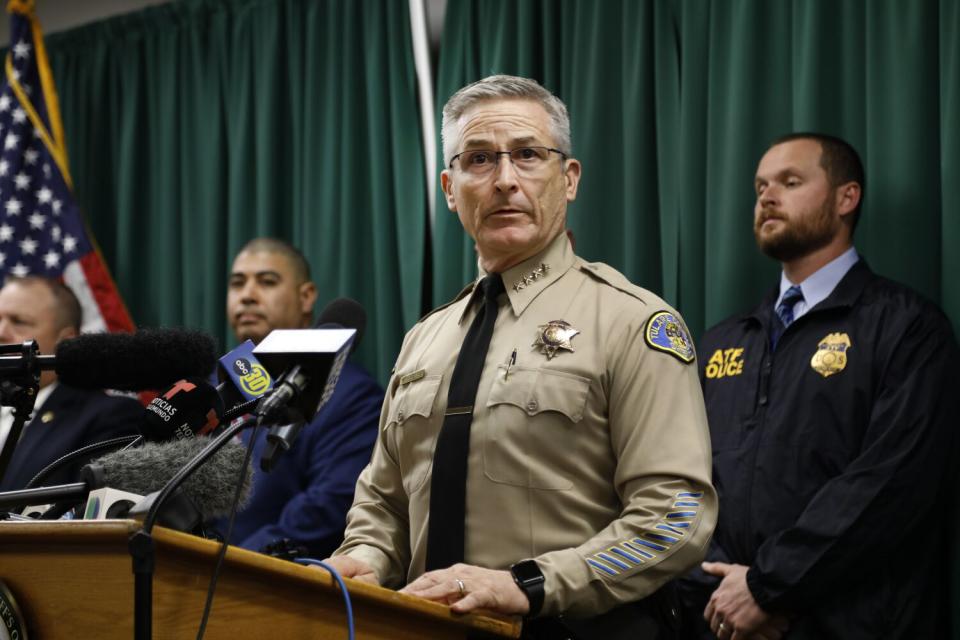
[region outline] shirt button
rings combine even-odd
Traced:
[[[402,422],[404,419],[404,412],[401,410],[400,410],[397,415],[397,417],[398,421]]]
[[[536,412],[538,409],[538,404],[536,400],[530,400],[527,405],[527,408],[528,412]]]

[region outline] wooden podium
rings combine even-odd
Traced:
[[[133,639],[134,582],[127,545],[128,536],[140,526],[131,520],[100,521],[0,522],[0,582],[5,583],[19,605],[30,640],[57,640],[63,638]],[[230,546],[224,560],[205,637],[214,640],[241,640],[247,638],[306,639],[347,638],[345,607],[336,582],[325,570],[313,569]],[[520,619],[452,614],[448,607],[346,578],[352,601],[357,639],[478,639],[519,637]],[[156,564],[153,587],[153,636],[158,639],[195,639],[218,546],[216,542],[158,527],[154,531]]]

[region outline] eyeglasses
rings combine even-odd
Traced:
[[[454,160],[460,159],[460,165],[462,170],[470,174],[479,176],[489,174],[497,167],[501,155],[509,156],[512,164],[518,172],[526,174],[534,173],[546,166],[551,152],[559,154],[563,159],[567,159],[566,154],[558,149],[538,146],[521,147],[506,151],[482,150],[466,150],[452,157],[448,168],[452,169]]]

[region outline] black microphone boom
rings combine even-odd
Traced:
[[[150,329],[132,333],[99,333],[85,334],[59,342],[53,355],[38,355],[35,342],[19,344],[0,344],[0,380],[12,380],[26,382],[31,378],[38,379],[42,370],[53,370],[64,383],[82,389],[112,389],[130,391],[164,388],[176,380],[193,376],[206,377],[212,373],[216,362],[215,343],[209,335],[196,331],[184,329]]]
[[[213,371],[217,361],[215,341],[206,333],[184,329],[154,329],[138,331],[132,334],[116,333],[87,334],[60,342],[56,349],[56,362],[53,368],[64,383],[83,389],[99,389],[104,388],[133,391],[164,388],[176,380],[194,376],[207,378]]]

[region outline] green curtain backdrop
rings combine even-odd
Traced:
[[[271,234],[292,240],[309,258],[320,293],[319,307],[340,294],[358,299],[368,311],[369,322],[359,358],[382,380],[386,379],[405,331],[420,316],[426,213],[426,192],[407,2],[392,0],[187,0],[89,25],[47,38],[53,74],[58,88],[76,193],[135,321],[141,326],[188,325],[215,333],[225,348],[235,343],[225,322],[226,277],[233,254],[251,237]]]
[[[758,253],[752,237],[753,173],[770,140],[789,131],[812,130],[841,135],[860,150],[867,172],[864,209],[854,241],[877,272],[909,284],[940,304],[960,331],[960,0],[855,0],[825,1],[715,0],[449,0],[439,66],[436,112],[458,87],[495,72],[533,76],[565,100],[572,116],[574,154],[583,162],[583,179],[569,218],[581,256],[610,263],[636,282],[660,294],[681,310],[695,336],[723,318],[752,306],[777,280],[778,266]],[[473,246],[439,196],[433,259],[434,304],[450,298],[476,271]],[[955,595],[960,593],[960,553],[952,556]],[[960,639],[960,598],[954,597],[954,636]],[[960,519],[956,505],[950,519]]]
[[[439,64],[437,113],[456,88],[494,72],[534,76],[567,102],[572,117],[574,154],[584,163],[580,194],[568,216],[581,256],[609,263],[679,307],[695,335],[723,318],[751,306],[776,281],[778,266],[758,253],[751,233],[755,166],[771,138],[795,130],[821,130],[848,138],[861,152],[868,172],[864,210],[855,238],[858,249],[878,272],[909,284],[942,305],[960,329],[960,190],[960,12],[957,1],[845,0],[839,2],[746,0],[689,1],[677,0],[449,0]],[[434,304],[448,300],[476,271],[473,246],[438,194],[434,252]]]

